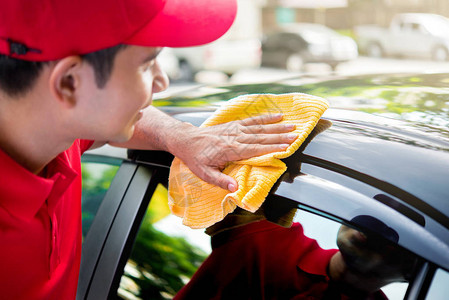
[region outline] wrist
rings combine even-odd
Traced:
[[[192,140],[193,136],[193,132],[197,127],[187,122],[180,122],[168,130],[168,136],[165,137],[166,141],[166,145],[165,150],[178,157],[182,154],[189,145],[189,140]]]

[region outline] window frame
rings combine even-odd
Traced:
[[[166,184],[168,177],[168,166],[164,165],[138,162],[129,160],[123,160],[100,206],[89,231],[83,243],[81,263],[77,294],[77,299],[102,299],[115,298],[123,270],[131,251],[134,241],[152,195],[158,183]],[[110,157],[86,153],[83,157],[83,161],[117,164],[117,159]]]

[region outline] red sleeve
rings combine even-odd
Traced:
[[[88,150],[93,144],[95,142],[92,140],[80,140],[80,146],[81,154]]]

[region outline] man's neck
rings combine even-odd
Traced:
[[[28,101],[33,101],[33,99],[3,99],[0,99],[0,148],[14,160],[32,173],[38,174],[44,169],[46,165],[62,152],[69,148],[74,143],[74,138],[64,137],[59,130],[55,120],[51,119],[51,114],[43,108],[25,102]],[[46,104],[42,103],[43,107]],[[17,102],[24,101],[21,103]]]
[[[41,174],[45,167],[58,155],[62,152],[70,147],[72,143],[68,143],[63,147],[48,147],[45,145],[40,146],[33,143],[21,143],[12,145],[11,143],[0,141],[0,146],[1,150],[5,152],[9,156],[19,164],[34,174]],[[34,144],[34,146],[29,146],[26,144]]]

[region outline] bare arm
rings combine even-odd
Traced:
[[[272,124],[282,119],[281,115],[274,116],[266,115],[209,127],[199,128],[187,123],[181,122],[165,114],[153,106],[145,110],[143,118],[137,123],[133,137],[125,143],[111,143],[111,145],[135,149],[150,150],[162,150],[167,151],[179,158],[199,177],[205,181],[232,191],[237,190],[237,182],[231,177],[221,173],[226,163],[285,149],[296,139],[296,135],[288,134],[295,127],[282,124]]]

